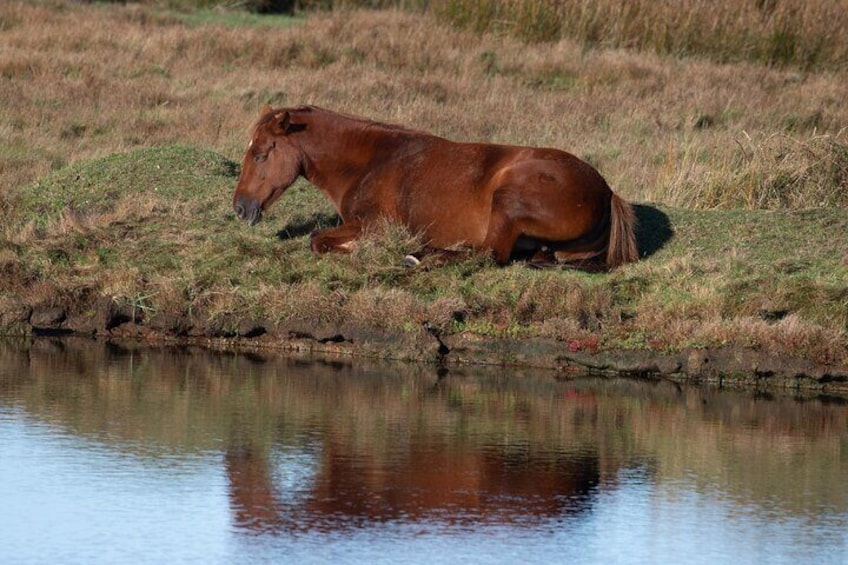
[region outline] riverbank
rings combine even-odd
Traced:
[[[443,364],[470,363],[541,366],[567,371],[572,365],[694,381],[832,392],[844,388],[848,371],[848,152],[842,131],[848,120],[841,94],[845,71],[730,64],[580,46],[567,40],[539,46],[452,30],[429,19],[396,12],[360,12],[223,24],[217,14],[201,21],[143,6],[89,5],[53,1],[1,6],[10,56],[0,61],[0,130],[0,213],[0,334],[16,335],[76,333],[106,339],[189,341],[215,347],[284,349],[397,358]],[[391,226],[366,238],[352,255],[315,256],[309,251],[308,232],[337,222],[330,204],[308,183],[295,184],[256,227],[238,223],[229,207],[247,132],[261,104],[313,104],[424,129],[452,138],[562,147],[594,163],[622,196],[638,204],[640,261],[607,274],[531,269],[519,262],[502,269],[485,257],[469,255],[443,265],[427,258],[415,269],[404,268],[399,258],[422,247],[415,235]]]
[[[591,374],[669,381],[681,384],[743,390],[768,394],[789,394],[799,397],[822,396],[848,398],[848,367],[817,363],[806,358],[765,353],[757,349],[730,345],[716,348],[689,348],[678,351],[625,350],[579,351],[559,340],[539,338],[510,339],[486,337],[468,333],[447,335],[426,331],[412,335],[389,334],[351,325],[304,329],[281,328],[256,320],[242,320],[234,331],[222,331],[218,326],[194,326],[191,320],[170,318],[131,322],[126,320],[127,315],[105,303],[97,321],[68,318],[59,309],[29,310],[30,321],[13,325],[6,335],[26,335],[36,339],[47,339],[84,336],[96,341],[105,341],[117,344],[137,343],[149,346],[194,346],[249,355],[256,359],[271,359],[281,356],[315,359],[375,359],[430,364],[438,374],[447,374],[466,366],[498,366],[549,371],[563,379]],[[6,322],[27,316],[26,308],[16,312],[0,311],[0,318]]]

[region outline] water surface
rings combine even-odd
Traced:
[[[183,349],[120,347],[80,340],[0,343],[0,563],[518,563],[848,563],[848,406],[836,400],[761,396],[677,386],[670,383],[486,369],[457,369],[440,378],[433,367],[266,358]]]

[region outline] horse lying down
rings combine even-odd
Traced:
[[[252,132],[232,202],[237,216],[253,226],[299,176],[305,177],[331,200],[343,224],[313,233],[310,241],[313,252],[350,251],[359,235],[379,222],[387,220],[404,224],[431,248],[448,250],[464,246],[491,253],[500,265],[518,256],[547,257],[559,263],[594,269],[610,269],[639,258],[634,233],[635,218],[631,206],[614,193],[595,168],[573,155],[557,149],[454,142],[427,133],[350,116],[311,106],[275,109],[265,105]]]

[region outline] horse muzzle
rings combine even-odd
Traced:
[[[242,197],[237,197],[234,202],[233,207],[238,218],[243,221],[247,221],[249,225],[253,226],[261,220],[262,214],[262,208],[259,202],[255,200]]]

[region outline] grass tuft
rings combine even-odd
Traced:
[[[663,181],[664,189],[663,199],[693,208],[798,209],[810,207],[823,208],[848,208],[848,147],[841,132],[837,135],[815,135],[803,140],[783,134],[774,134],[757,141],[744,133],[737,141],[736,151],[726,157],[729,161],[718,166],[684,149],[672,177]]]

